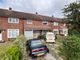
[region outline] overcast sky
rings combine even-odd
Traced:
[[[51,16],[54,15],[54,17],[59,17],[59,18],[63,17],[63,13],[61,12],[64,10],[62,10],[65,6],[66,5],[72,2],[75,2],[77,0],[0,0],[0,8],[8,9],[10,7],[14,10],[25,12],[29,13],[33,13],[38,12],[38,14],[43,15]]]

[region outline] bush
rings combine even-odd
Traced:
[[[0,46],[0,60],[2,59],[3,60],[6,52],[5,49],[6,51],[6,47],[2,46]]]
[[[80,36],[80,32],[75,29],[70,29],[69,31],[69,35],[75,35],[79,37]]]
[[[6,54],[6,58],[8,58],[10,60],[19,60],[19,48],[16,46],[8,46],[7,49]]]
[[[21,35],[17,37],[13,42],[13,44],[17,45],[19,47],[20,55],[20,60],[26,60],[27,56],[26,58],[27,55],[26,50],[26,43],[27,39],[23,36],[25,35]]]
[[[39,35],[38,37],[39,39],[43,39],[46,40],[46,35],[45,34],[43,35]]]
[[[80,60],[80,38],[76,36],[69,36],[69,38],[68,36],[64,42],[63,40],[63,44],[61,48],[60,46],[61,55],[62,53],[66,58],[66,60]]]
[[[10,43],[10,44],[5,45],[1,45],[0,48],[0,60],[27,60],[27,59],[26,55],[27,57],[26,48],[25,44],[27,39],[22,35],[19,36],[11,42]]]
[[[0,51],[0,60],[19,60],[19,48],[16,46],[13,45],[9,46],[0,46],[1,50]]]

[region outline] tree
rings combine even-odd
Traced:
[[[68,36],[63,42],[62,46],[60,46],[60,53],[64,56],[65,56],[64,60],[80,60],[80,38],[74,35],[75,36]]]
[[[76,30],[80,31],[79,27],[80,29],[80,3],[71,3],[64,8],[64,13],[67,18],[68,22],[68,24],[71,24],[72,25],[72,29],[76,29]]]

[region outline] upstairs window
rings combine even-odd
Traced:
[[[44,25],[48,25],[48,21],[42,21],[43,26]]]
[[[54,22],[53,24],[54,26],[58,26],[60,24],[58,22]]]
[[[27,24],[32,24],[32,20],[27,20]]]
[[[8,18],[8,23],[19,23],[19,18]]]

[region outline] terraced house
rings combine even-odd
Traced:
[[[63,35],[67,34],[67,29],[66,24],[61,21],[60,19],[52,17],[45,16],[37,14],[38,13],[34,14],[28,13],[16,11],[12,10],[12,8],[7,9],[9,10],[5,9],[0,9],[0,41],[6,41],[10,39],[11,38],[15,38],[19,35],[23,34],[26,36],[24,37],[31,38],[35,38],[39,36],[40,34],[44,34],[48,31],[52,31],[56,34],[65,34]]]

